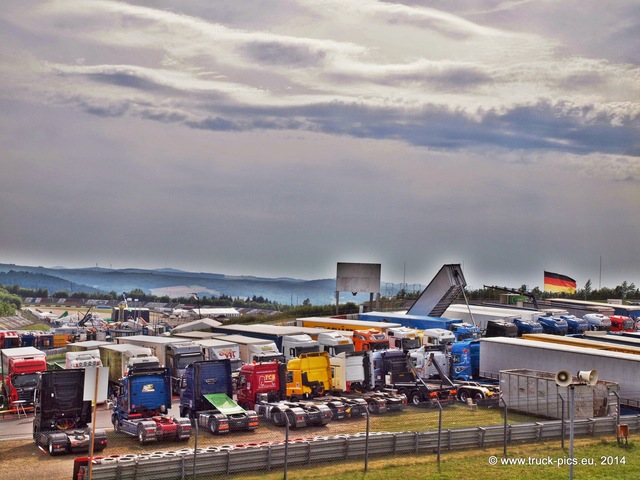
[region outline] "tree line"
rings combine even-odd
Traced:
[[[329,315],[335,312],[335,305],[313,306],[309,299],[305,299],[301,306],[293,306],[272,301],[260,294],[245,298],[236,298],[226,295],[197,298],[193,296],[172,298],[168,296],[157,296],[145,293],[142,289],[134,289],[129,292],[118,293],[113,291],[107,293],[55,291],[50,297],[48,289],[35,289],[23,288],[18,285],[8,286],[0,286],[0,316],[11,316],[22,307],[23,298],[31,297],[46,298],[66,298],[82,300],[121,300],[124,296],[144,302],[171,304],[193,305],[197,304],[201,307],[220,307],[249,308],[285,312],[295,312],[297,316]],[[528,292],[526,284],[514,290],[525,296],[532,295],[541,300],[549,298],[564,298],[606,302],[609,299],[614,298],[623,300],[640,299],[640,290],[632,283],[625,282],[613,288],[594,289],[590,279],[573,294],[546,292],[536,287]],[[471,301],[497,301],[504,292],[498,289],[483,288],[474,290],[465,290],[465,297]],[[392,297],[382,297],[382,303],[388,308],[399,308],[405,303],[418,297],[420,292],[409,292],[402,290]],[[359,310],[356,304],[350,302],[340,308],[340,313],[355,313]],[[461,296],[455,301],[462,301],[465,299]]]

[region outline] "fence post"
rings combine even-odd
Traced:
[[[443,411],[442,406],[439,401],[439,399],[436,399],[439,409],[439,415],[438,434],[438,438],[437,459],[437,463],[439,467],[440,465],[441,453],[441,443],[442,421],[442,415]]]
[[[564,451],[565,445],[564,446],[565,435],[565,406],[564,399],[560,393],[557,394],[561,401],[561,422],[562,420],[561,427],[561,447]]]
[[[283,480],[287,480],[287,475],[288,455],[289,433],[289,416],[286,414],[289,412],[285,412],[285,440],[284,463],[284,473]]]
[[[366,473],[368,469],[368,451],[369,443],[370,423],[370,419],[369,415],[368,404],[365,406],[366,422],[366,426],[365,449],[365,457],[364,472]]]
[[[197,458],[197,451],[199,428],[199,418],[195,417],[194,416],[192,412],[190,416],[193,421],[193,424],[195,428],[194,454],[193,463],[193,479],[195,480],[196,476]]]
[[[504,405],[504,431],[503,450],[503,454],[505,458],[507,455],[507,451],[508,429],[508,408],[506,402],[502,396],[501,395],[501,399]]]

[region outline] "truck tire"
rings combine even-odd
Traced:
[[[457,395],[460,402],[466,403],[468,398],[470,398],[469,393],[467,390],[459,390]]]
[[[54,440],[51,438],[49,438],[47,444],[47,450],[49,455],[51,456],[55,456],[59,454],[59,453],[54,450]]]
[[[296,414],[292,411],[286,411],[285,414],[290,428],[295,428],[297,427],[296,418]]]
[[[274,425],[279,426],[284,426],[285,424],[285,416],[284,412],[280,411],[274,411],[272,417]]]
[[[409,397],[409,401],[414,405],[418,405],[422,402],[423,398],[422,394],[419,390],[415,390],[410,393]]]
[[[188,441],[190,437],[188,436],[184,436],[183,431],[183,426],[179,424],[177,427],[176,432],[176,440],[179,441]]]
[[[213,416],[211,416],[208,421],[208,427],[210,431],[212,434],[216,434],[218,431],[219,427],[219,423],[217,419]]]
[[[138,425],[137,432],[138,439],[140,444],[144,444],[148,443],[146,431],[143,425]]]
[[[474,398],[476,401],[480,400],[484,400],[484,394],[481,392],[476,392],[474,396]]]

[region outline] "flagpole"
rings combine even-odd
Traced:
[[[601,285],[602,269],[602,256],[600,256],[599,275],[599,285],[598,289],[600,290],[601,289]]]

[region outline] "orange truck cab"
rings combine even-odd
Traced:
[[[352,337],[355,349],[355,351],[380,350],[384,350],[389,348],[389,338],[383,331],[372,328],[365,330],[355,330]]]

